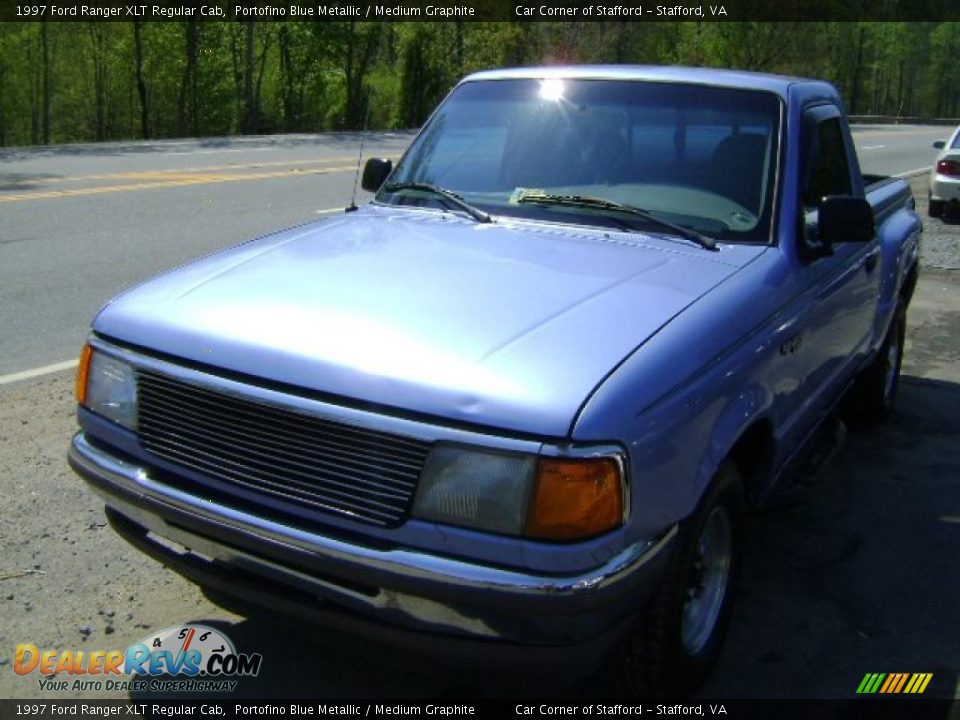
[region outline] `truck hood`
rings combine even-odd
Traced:
[[[726,246],[712,253],[682,240],[565,225],[502,220],[494,224],[477,224],[448,213],[367,206],[359,212],[293,229],[223,251],[160,276],[119,296],[102,310],[93,324],[97,334],[209,366],[294,385],[341,398],[496,428],[557,437],[566,436],[579,408],[610,371],[681,311],[763,251],[760,247]]]

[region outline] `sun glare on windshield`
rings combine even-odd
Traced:
[[[556,79],[542,79],[540,83],[539,95],[542,100],[557,102],[563,99],[564,91],[564,84],[562,80]]]

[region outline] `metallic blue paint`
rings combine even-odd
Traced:
[[[341,218],[304,226],[220,253],[166,275],[120,297],[100,313],[93,327],[96,333],[200,363],[339,396],[463,422],[545,436],[565,437],[578,409],[600,379],[666,323],[763,251],[760,247],[730,246],[711,254],[686,241],[568,225],[507,221],[487,226],[437,211],[369,206]]]
[[[153,363],[184,363],[211,382],[238,392],[277,393],[273,401],[435,439],[462,432],[475,444],[556,452],[610,443],[625,450],[631,503],[627,525],[603,537],[568,545],[529,542],[415,521],[388,532],[331,521],[330,528],[477,565],[527,567],[542,573],[577,573],[604,565],[628,549],[664,536],[695,509],[704,489],[739,438],[758,424],[770,429],[773,458],[760,492],[772,490],[856,373],[876,356],[908,274],[915,272],[920,224],[902,180],[865,188],[877,216],[877,237],[868,243],[839,243],[831,255],[811,260],[801,251],[801,136],[804,113],[822,104],[840,106],[836,91],[825,83],[750,73],[676,68],[582,68],[513,69],[472,75],[462,82],[485,82],[517,77],[580,77],[702,84],[762,90],[779,95],[783,106],[774,237],[769,245],[721,244],[719,252],[708,252],[676,236],[619,232],[580,225],[499,218],[495,224],[479,224],[440,209],[368,206],[353,214],[281,232],[187,265],[120,296],[99,313],[93,327],[102,348]],[[122,447],[136,464],[149,461],[128,432],[81,412],[83,431],[104,446]],[[847,127],[843,124],[854,196],[866,192]],[[110,480],[87,458],[81,470],[110,498]],[[303,390],[304,397],[269,389],[276,383]]]

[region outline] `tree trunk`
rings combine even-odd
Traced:
[[[146,82],[143,73],[143,48],[141,26],[139,21],[133,21],[134,39],[135,78],[140,102],[140,121],[141,137],[146,140],[151,137],[149,116],[149,100]]]
[[[364,86],[364,80],[373,57],[379,40],[380,24],[369,25],[364,33],[358,30],[355,21],[349,23],[345,63],[346,102],[345,125],[347,129],[363,129],[367,115],[367,95]]]
[[[243,72],[241,52],[239,45],[239,23],[229,23],[230,45],[230,54],[232,66],[234,84],[235,116],[237,123],[237,132],[242,131],[244,118],[243,95]]]
[[[260,66],[258,71],[254,89],[253,104],[254,112],[253,133],[259,132],[259,112],[262,84],[265,72],[271,38],[271,33],[269,29],[262,36],[262,49],[259,60]]]
[[[357,32],[356,24],[353,20],[348,23],[345,65],[345,79],[346,101],[345,116],[344,121],[346,129],[353,129],[354,118],[353,85],[354,69],[355,57],[354,59]]]
[[[860,97],[861,73],[865,41],[865,29],[861,24],[858,34],[856,55],[852,72],[850,95],[850,114],[857,114],[860,109]]]
[[[464,21],[455,21],[455,52],[454,56],[455,60],[456,78],[457,80],[464,75]]]
[[[297,124],[293,104],[293,76],[294,72],[291,64],[289,30],[286,25],[282,25],[279,30],[278,41],[278,49],[281,91],[282,95],[281,109],[282,117],[282,128],[286,133],[294,130]]]
[[[0,103],[0,147],[7,145],[7,124],[6,103]],[[7,75],[6,66],[3,59],[0,57],[0,97],[7,97],[6,81]]]
[[[618,64],[626,63],[628,59],[628,47],[629,35],[634,32],[639,32],[639,28],[636,28],[625,22],[618,22],[614,24],[616,35],[614,61]]]
[[[904,70],[904,62],[901,60],[898,65],[898,80],[896,100],[896,116],[901,118],[903,109],[903,92]]]
[[[30,69],[29,79],[30,83],[30,136],[32,145],[39,145],[41,137],[41,106],[42,84],[42,61],[36,57],[41,52],[39,47],[34,47],[33,42],[29,42],[27,50],[27,64]]]
[[[245,43],[243,76],[244,80],[244,116],[242,126],[242,134],[252,134],[256,132],[257,126],[257,111],[254,84],[255,60],[254,52],[255,30],[255,21],[248,21],[245,25]]]
[[[199,135],[196,90],[197,63],[199,47],[199,27],[196,20],[188,20],[185,26],[185,67],[178,96],[177,129],[177,134],[183,136],[189,134],[193,136]]]
[[[405,47],[402,69],[400,106],[400,117],[402,126],[407,128],[419,126],[423,122],[422,108],[427,72],[423,49],[424,41],[422,29],[418,28]]]
[[[106,85],[107,81],[107,70],[105,54],[105,40],[103,27],[100,23],[93,21],[87,24],[92,46],[93,74],[94,98],[95,103],[94,114],[94,139],[98,142],[105,140],[107,133]]]
[[[51,139],[51,69],[50,65],[49,28],[48,22],[44,19],[41,23],[42,67],[42,132],[43,144],[49,144]]]

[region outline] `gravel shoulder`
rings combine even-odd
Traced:
[[[806,504],[756,517],[743,590],[724,658],[701,695],[705,698],[762,697],[850,697],[865,672],[934,672],[927,696],[960,697],[957,675],[960,670],[960,612],[956,549],[960,544],[960,282],[960,225],[927,218],[925,177],[912,182],[924,223],[923,274],[909,316],[908,344],[898,411],[891,422],[879,429],[852,436]],[[270,619],[244,620],[210,604],[196,588],[127,546],[105,526],[101,503],[67,467],[64,453],[75,426],[71,375],[64,373],[0,389],[0,698],[129,697],[125,691],[75,691],[54,694],[39,687],[36,673],[21,678],[13,672],[14,645],[22,642],[62,650],[121,650],[159,629],[188,622],[206,622],[225,630],[242,651],[264,653],[264,672],[242,684],[238,694],[249,697],[595,697],[611,692],[602,679],[583,683],[460,671],[433,659],[403,654],[334,634],[322,636]]]

